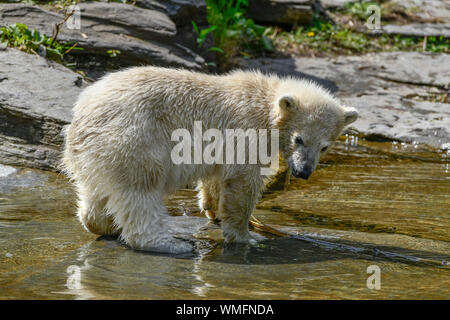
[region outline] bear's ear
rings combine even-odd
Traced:
[[[344,118],[345,116],[344,122],[345,126],[350,124],[357,120],[358,116],[358,112],[355,108],[351,107],[345,107],[345,106],[343,107],[344,111]]]
[[[288,110],[293,109],[295,104],[294,103],[294,99],[290,96],[286,96],[279,97],[278,104],[280,108],[280,109],[284,110]]]

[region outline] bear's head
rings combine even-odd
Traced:
[[[358,116],[357,110],[351,107],[342,106],[327,90],[311,82],[295,80],[287,80],[281,84],[271,110],[271,121],[274,126],[279,129],[280,141],[280,152],[287,161],[293,176],[299,178],[308,179],[314,170],[321,156],[325,154],[334,140],[338,137],[345,126],[350,124],[356,120]]]

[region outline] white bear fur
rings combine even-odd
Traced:
[[[202,121],[205,128],[279,129],[280,133],[280,151],[286,159],[295,151],[294,137],[301,132],[304,141],[315,150],[331,143],[340,133],[344,126],[354,121],[358,115],[355,109],[343,107],[326,90],[311,82],[255,72],[236,71],[222,76],[210,75],[183,70],[153,67],[136,67],[107,75],[83,91],[75,105],[73,120],[67,130],[63,164],[64,170],[75,184],[78,196],[78,218],[86,229],[95,234],[108,235],[117,234],[127,244],[135,249],[175,253],[191,251],[191,245],[171,235],[170,220],[175,218],[169,216],[163,202],[163,196],[194,181],[198,181],[199,204],[209,217],[220,219],[225,241],[230,242],[253,242],[248,230],[248,221],[261,193],[264,184],[259,165],[205,165],[174,165],[169,157],[174,143],[170,141],[172,132],[179,128],[192,129],[194,121]],[[314,161],[316,165],[320,154],[317,150],[318,155]]]

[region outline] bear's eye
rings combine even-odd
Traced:
[[[322,148],[321,151],[321,152],[325,152],[328,148],[328,146],[326,146]]]
[[[304,144],[304,143],[301,137],[299,136],[298,135],[295,139],[295,143],[301,146],[305,145]]]

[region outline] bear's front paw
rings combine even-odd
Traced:
[[[169,253],[176,254],[188,253],[193,251],[193,246],[187,242],[185,241],[173,238],[169,238],[164,241],[159,243],[158,246],[155,251],[160,250],[159,252],[165,252]]]
[[[224,237],[225,243],[234,243],[245,244],[256,245],[258,244],[258,240],[251,236],[249,232],[244,233],[224,232]]]
[[[145,251],[176,254],[188,253],[193,251],[193,246],[187,242],[182,240],[177,239],[170,237],[161,238],[153,239],[147,241],[137,249]]]

